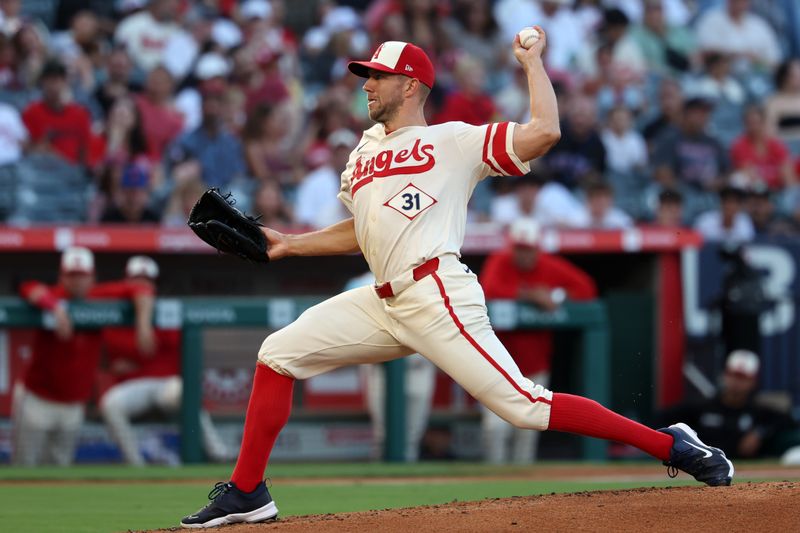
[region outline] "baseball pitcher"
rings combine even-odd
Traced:
[[[184,527],[207,527],[236,522],[256,522],[274,518],[279,512],[263,480],[271,448],[290,415],[294,382],[346,365],[380,362],[420,352],[498,416],[520,428],[562,431],[628,443],[710,485],[728,485],[734,469],[721,450],[706,446],[685,423],[656,431],[612,412],[593,401],[569,394],[555,394],[524,377],[492,330],[478,278],[459,260],[466,225],[467,203],[476,184],[487,177],[521,175],[530,171],[528,162],[545,154],[561,137],[556,99],[541,58],[547,38],[539,27],[540,39],[527,50],[516,37],[512,48],[527,77],[532,115],[526,124],[506,122],[477,126],[456,122],[427,126],[422,108],[434,82],[434,67],[424,51],[411,43],[392,41],[381,43],[370,60],[350,62],[349,71],[364,78],[369,117],[377,123],[364,132],[341,177],[340,198],[353,217],[319,231],[291,236],[260,226],[237,211],[226,210],[227,201],[212,189],[200,199],[188,222],[198,235],[221,251],[264,262],[286,257],[363,253],[378,283],[340,294],[304,312],[294,323],[268,336],[260,348],[238,461],[230,481],[218,483],[209,495],[211,503],[180,521]]]

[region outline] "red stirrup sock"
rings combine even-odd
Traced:
[[[548,429],[615,441],[632,445],[663,461],[669,459],[674,438],[672,436],[652,429],[620,415],[587,398],[568,394],[554,393],[551,406],[550,420]]]
[[[253,386],[247,410],[240,452],[231,479],[239,489],[245,492],[252,492],[263,479],[269,456],[280,431],[285,426],[291,411],[294,379],[280,374],[259,362],[256,366]]]

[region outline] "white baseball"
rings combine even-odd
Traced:
[[[521,30],[518,33],[520,40],[521,45],[523,48],[528,49],[539,40],[540,36],[539,32],[535,28],[531,27],[526,27]]]

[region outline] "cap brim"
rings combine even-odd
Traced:
[[[87,269],[75,268],[63,269],[62,267],[61,272],[64,274],[93,274],[95,270],[91,269]]]
[[[370,69],[392,74],[402,74],[381,63],[368,61],[352,61],[348,63],[348,69],[354,74],[363,78],[368,78]]]
[[[726,369],[726,374],[736,377],[746,379],[753,379],[757,377],[758,373],[750,373],[742,370],[736,369]]]

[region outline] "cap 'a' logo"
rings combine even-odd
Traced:
[[[377,60],[383,47],[385,43],[382,43],[376,50],[373,56],[372,55],[372,60]]]
[[[405,71],[408,71],[413,72],[413,68],[410,65],[406,64],[405,67]]]

